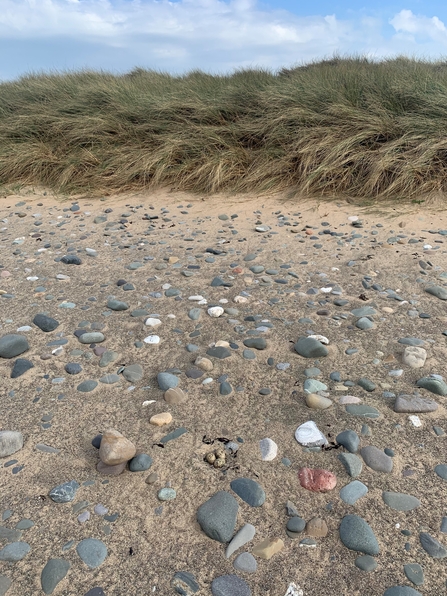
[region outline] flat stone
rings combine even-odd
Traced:
[[[136,448],[135,445],[120,433],[113,429],[109,429],[103,433],[99,451],[99,457],[103,463],[109,466],[114,466],[126,462],[134,457],[136,452]]]
[[[65,264],[80,265],[82,264],[82,260],[78,257],[74,255],[69,254],[71,255],[66,255],[61,258],[60,261]]]
[[[267,343],[265,339],[261,337],[249,338],[244,340],[243,343],[247,348],[253,348],[259,350],[263,350],[267,347]]]
[[[98,385],[98,382],[94,380],[86,380],[82,382],[77,386],[77,391],[85,393],[93,391]]]
[[[247,573],[255,573],[257,570],[257,564],[256,560],[251,553],[245,552],[238,555],[235,559],[233,563],[234,568],[239,571]]]
[[[444,480],[446,480],[447,482],[447,465],[445,464],[439,464],[435,466],[434,470],[437,475]]]
[[[80,486],[75,480],[71,480],[71,481],[61,484],[55,487],[50,491],[49,495],[52,500],[57,503],[64,503],[73,501],[77,491]]]
[[[183,596],[191,596],[199,591],[200,587],[196,580],[195,576],[191,572],[180,571],[175,573],[174,577],[171,581],[171,585],[177,593]]]
[[[77,545],[76,550],[82,561],[90,568],[97,568],[103,563],[106,558],[108,553],[106,545],[100,540],[91,538],[88,538],[83,540]]]
[[[374,419],[380,417],[380,412],[374,407],[361,404],[349,404],[345,406],[346,412],[350,414],[355,416],[359,416]]]
[[[355,326],[361,330],[368,330],[373,328],[374,324],[370,319],[366,317],[362,317],[356,321]]]
[[[118,374],[112,373],[111,374],[107,374],[103,376],[99,379],[100,382],[104,384],[114,384],[119,382],[120,381],[120,377]]]
[[[321,342],[316,339],[307,337],[302,337],[295,343],[294,347],[295,351],[300,355],[306,358],[317,358],[324,357],[328,355],[328,350]]]
[[[365,306],[365,307],[356,308],[351,311],[351,314],[356,317],[363,317],[372,316],[376,314],[377,314],[377,312],[373,307],[369,306]]]
[[[21,354],[29,349],[29,345],[26,337],[20,335],[14,334],[7,334],[0,338],[0,357],[7,359],[13,358]]]
[[[253,507],[257,507],[262,506],[265,501],[266,496],[262,487],[254,480],[247,478],[237,478],[230,483],[231,489],[246,503]]]
[[[228,348],[220,346],[216,346],[218,347],[213,347],[208,349],[206,352],[207,355],[218,359],[224,359],[229,357],[232,355],[230,350]]]
[[[194,364],[203,370],[207,372],[210,372],[214,367],[212,361],[207,358],[201,357],[199,357],[195,360]]]
[[[425,292],[434,296],[441,300],[447,300],[447,288],[440,286],[435,285],[425,288]]]
[[[119,311],[127,310],[130,306],[125,302],[114,299],[109,299],[107,302],[107,306],[110,310]]]
[[[132,458],[129,462],[129,470],[132,472],[136,472],[145,471],[151,467],[153,459],[147,454],[141,453]]]
[[[327,385],[315,379],[306,379],[303,385],[304,391],[307,393],[312,394],[316,393],[320,391],[325,391],[328,389]]]
[[[65,372],[68,374],[74,375],[78,374],[82,372],[82,367],[80,364],[76,363],[67,363],[64,368]]]
[[[172,422],[172,415],[168,412],[164,412],[162,413],[156,414],[151,417],[149,423],[156,426],[161,426],[169,424]]]
[[[370,572],[374,571],[377,567],[377,562],[372,556],[368,555],[361,555],[355,559],[355,566],[365,572]]]
[[[191,308],[188,313],[188,317],[192,320],[196,321],[200,319],[202,312],[203,311],[199,308]]]
[[[163,488],[159,490],[157,494],[157,498],[161,501],[168,501],[175,500],[176,496],[177,496],[176,491],[172,488]]]
[[[281,551],[284,547],[284,542],[279,538],[274,538],[272,539],[268,538],[263,541],[257,544],[252,550],[253,555],[263,559],[268,560],[275,554]]]
[[[52,594],[57,585],[64,579],[70,567],[70,563],[68,561],[61,559],[50,559],[46,564],[41,573],[41,586],[44,593],[48,595]]]
[[[306,525],[306,534],[313,537],[323,537],[327,536],[328,532],[328,528],[326,522],[321,518],[316,517],[308,521]]]
[[[324,410],[332,406],[333,402],[329,399],[325,397],[318,395],[314,393],[307,393],[305,398],[306,404],[310,409],[319,410]]]
[[[313,492],[327,492],[335,488],[337,481],[335,474],[327,470],[321,469],[313,469],[304,467],[299,470],[298,475],[301,487]]]
[[[229,493],[225,491],[219,491],[199,507],[197,514],[197,520],[203,531],[206,535],[212,539],[222,543],[230,542],[232,538],[236,523],[237,515],[239,507],[235,498]]]
[[[34,364],[29,360],[22,358],[18,358],[14,363],[11,373],[10,378],[17,378],[21,376],[31,369],[34,368]]]
[[[340,498],[346,503],[350,505],[354,505],[359,499],[368,493],[368,488],[361,481],[354,480],[340,490]]]
[[[348,475],[354,478],[359,476],[362,472],[363,466],[362,460],[356,455],[351,453],[342,453],[338,455],[338,460],[342,463]]]
[[[336,437],[336,442],[344,447],[351,453],[356,453],[358,450],[360,442],[360,438],[356,432],[352,430],[346,430],[339,433]]]
[[[390,492],[384,491],[382,494],[383,501],[391,508],[398,511],[410,511],[420,506],[421,502],[415,497],[404,493]]]
[[[414,585],[419,586],[424,584],[424,578],[423,569],[417,562],[412,564],[408,564],[404,565],[404,572],[408,580],[412,582]]]
[[[12,585],[12,581],[6,576],[2,575],[0,575],[0,596],[5,596],[5,595],[11,586]]]
[[[369,392],[371,392],[375,390],[376,389],[376,385],[369,379],[365,378],[360,378],[357,382],[357,384],[365,390]]]
[[[421,545],[423,548],[432,558],[439,559],[447,557],[447,549],[437,540],[428,533],[426,532],[421,532],[419,536]]]
[[[21,560],[30,552],[31,548],[29,544],[25,542],[13,542],[8,544],[0,550],[0,561],[5,561],[13,563],[17,562]]]
[[[413,369],[422,368],[424,365],[426,360],[427,354],[426,350],[424,348],[415,346],[407,346],[404,351],[403,358],[403,363]]]
[[[132,383],[136,383],[142,379],[143,375],[143,369],[141,365],[137,364],[134,364],[127,366],[123,369],[122,374],[127,381]]]
[[[105,367],[116,360],[119,356],[120,355],[116,352],[112,351],[105,351],[102,355],[99,363],[99,367]]]
[[[47,316],[43,314],[36,314],[32,321],[34,325],[35,325],[44,332],[51,332],[55,330],[59,326],[59,322],[55,319],[51,317]]]
[[[378,472],[387,473],[391,472],[393,468],[393,459],[387,455],[381,450],[374,446],[366,446],[361,449],[360,453],[366,465],[370,468]]]
[[[178,438],[184,434],[188,432],[186,428],[182,427],[181,427],[169,433],[160,439],[160,444],[165,444],[170,441]]]
[[[314,421],[308,421],[297,428],[295,432],[295,437],[298,443],[304,446],[311,447],[326,445],[328,442],[325,436],[321,432],[316,425]]]
[[[433,400],[428,399],[417,396],[409,395],[401,395],[396,398],[394,405],[394,411],[398,413],[423,413],[436,411],[438,408],[438,404]]]
[[[289,519],[288,520],[286,526],[286,530],[295,534],[298,534],[304,531],[306,524],[305,520],[298,516],[294,516]]]
[[[14,529],[6,527],[0,526],[0,542],[7,542],[7,543],[20,541],[21,535],[22,537],[22,532],[18,529]]]
[[[228,546],[226,550],[226,558],[228,558],[237,550],[252,540],[255,535],[256,531],[254,526],[250,524],[245,524],[237,533],[232,539]]]
[[[187,397],[181,388],[175,387],[177,388],[171,388],[167,390],[164,394],[164,398],[167,403],[171,405],[176,405],[186,402]]]
[[[384,592],[383,596],[424,596],[420,592],[410,587],[406,586],[394,586],[389,588]]]
[[[23,448],[23,434],[17,431],[3,430],[0,433],[0,458],[6,457],[15,453]]]
[[[236,575],[224,575],[214,579],[211,585],[211,590],[212,596],[251,596],[251,590],[247,583]]]
[[[371,555],[377,555],[380,551],[378,543],[373,531],[367,522],[362,518],[356,515],[348,515],[343,518],[339,528],[340,539],[345,546],[349,549]]]
[[[430,377],[425,377],[418,380],[416,384],[417,386],[425,389],[437,395],[443,396],[447,395],[447,384],[442,380]]]
[[[163,391],[167,391],[169,389],[178,387],[179,381],[178,377],[170,373],[164,372],[160,372],[157,376],[157,380],[159,388]]]

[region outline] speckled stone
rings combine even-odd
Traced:
[[[343,518],[339,528],[340,539],[345,546],[349,549],[371,555],[377,555],[380,550],[377,540],[372,529],[364,519],[356,515],[348,515]]]
[[[221,543],[226,543],[231,540],[235,528],[237,515],[239,507],[235,498],[229,493],[225,491],[219,491],[199,507],[197,514],[197,520],[203,531],[207,536]]]
[[[236,575],[224,575],[214,579],[211,585],[212,596],[251,596],[251,590],[247,583]]]

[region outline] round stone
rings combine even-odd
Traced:
[[[64,368],[64,369],[67,373],[68,374],[74,375],[78,374],[83,371],[82,370],[82,366],[80,364],[76,363],[67,363]]]
[[[107,547],[102,541],[97,539],[88,538],[83,540],[77,545],[76,550],[82,561],[90,568],[97,568],[102,564],[107,556]]]
[[[174,500],[176,497],[176,491],[172,488],[164,488],[159,491],[158,492],[157,496],[160,501],[167,501]]]
[[[170,373],[162,372],[157,374],[157,380],[159,387],[162,391],[166,391],[169,389],[178,387],[179,381],[178,377]]]
[[[104,341],[105,339],[104,335],[100,332],[86,332],[88,333],[83,333],[79,338],[79,342],[83,344],[100,343]]]
[[[165,413],[161,413],[153,415],[150,419],[150,424],[157,426],[161,426],[166,425],[172,422],[172,415],[168,412],[163,412]]]
[[[314,393],[308,393],[306,396],[306,404],[310,409],[321,410],[327,409],[333,405],[333,402],[329,399],[325,397],[318,395]]]
[[[292,516],[287,522],[286,529],[290,531],[290,532],[299,533],[305,530],[306,524],[305,520],[297,516]]]
[[[30,552],[31,548],[29,544],[25,542],[13,542],[8,544],[0,550],[0,561],[5,561],[13,563],[17,562],[21,560]]]
[[[55,330],[59,326],[59,322],[55,319],[47,316],[43,314],[36,314],[32,322],[39,328],[44,332],[50,332]]]
[[[132,458],[129,462],[129,470],[132,472],[138,472],[147,470],[151,467],[152,463],[152,458],[148,454],[142,453]]]
[[[77,391],[85,393],[90,392],[94,390],[97,386],[98,382],[94,380],[87,380],[80,383],[77,387]]]

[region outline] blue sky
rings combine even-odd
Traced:
[[[263,67],[273,70],[335,55],[362,54],[378,59],[401,54],[429,59],[440,58],[447,59],[447,5],[436,0],[382,0],[371,6],[348,0],[318,0],[304,2],[295,0],[0,0],[0,80],[10,80],[30,72],[88,69],[100,69],[118,73],[141,67],[181,74],[195,68],[214,73],[230,72],[236,68]]]

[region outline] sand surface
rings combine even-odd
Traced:
[[[426,530],[446,546],[447,538],[439,529],[446,511],[447,484],[434,473],[434,465],[446,462],[446,435],[437,437],[432,426],[446,427],[446,398],[421,389],[420,394],[440,404],[435,412],[419,415],[422,425],[415,428],[408,415],[393,412],[394,398],[383,398],[383,392],[413,394],[418,379],[433,373],[446,376],[447,338],[447,303],[423,291],[431,283],[446,286],[447,237],[434,232],[447,229],[447,214],[433,205],[363,208],[344,201],[289,200],[281,197],[202,197],[166,191],[107,197],[104,201],[82,197],[69,199],[27,190],[0,199],[0,290],[13,297],[0,298],[0,337],[28,324],[29,350],[20,356],[31,360],[35,367],[17,379],[10,379],[14,359],[0,358],[0,430],[19,430],[24,436],[23,450],[0,460],[0,512],[13,511],[1,526],[12,528],[23,518],[35,522],[20,538],[31,546],[30,554],[15,564],[0,562],[0,573],[12,580],[7,596],[41,595],[40,572],[50,558],[64,558],[72,566],[53,594],[80,596],[100,586],[107,596],[175,595],[170,581],[177,570],[194,573],[203,595],[210,596],[212,580],[232,572],[234,556],[267,538],[280,537],[286,546],[269,560],[259,559],[256,574],[240,574],[255,596],[284,596],[291,581],[299,585],[307,596],[374,596],[395,585],[412,585],[404,575],[403,565],[418,562],[424,569],[423,595],[445,594],[446,559],[433,559],[420,547],[419,533]],[[337,457],[343,448],[308,453],[293,437],[298,425],[313,419],[331,443],[345,428],[359,432],[368,423],[372,436],[361,436],[361,444],[394,450],[393,469],[388,475],[364,467],[359,479],[370,489],[367,495],[350,507],[339,498],[339,490],[351,480]],[[267,493],[264,506],[254,508],[239,500],[237,529],[247,522],[256,526],[256,538],[227,560],[224,545],[205,536],[196,520],[197,508],[218,490],[231,491],[229,482],[238,476],[257,480]],[[154,459],[150,471],[107,477],[97,473],[98,451],[90,444],[93,437],[111,427],[119,431]],[[329,356],[319,359],[320,376],[334,405],[323,412],[306,407],[303,371],[315,363],[296,354],[294,342],[311,332],[329,338]],[[358,554],[341,544],[338,529],[342,517],[353,512],[369,522],[380,544],[377,570],[367,574],[353,565]],[[303,519],[324,518],[330,531],[314,548],[303,547],[286,535],[286,500],[292,500]],[[102,369],[92,347],[80,343],[74,333],[83,321],[103,323],[103,347],[120,353],[117,361]],[[327,493],[313,493],[300,486],[298,472],[303,466],[328,469],[337,475],[337,488]],[[76,387],[86,379],[96,380],[134,362],[142,365],[145,375],[134,387],[122,377],[115,385],[100,383],[91,393],[80,393]],[[184,374],[218,340],[238,344],[229,359],[212,359],[215,368],[197,380]],[[243,439],[237,454],[222,471],[203,461],[211,439]],[[179,368],[180,385],[188,399],[177,407],[166,404],[155,375],[169,368]],[[76,554],[76,543],[85,538],[98,538],[106,544],[109,554],[101,566],[90,570]],[[260,323],[243,321],[248,315],[260,315],[274,327],[261,333],[268,345],[251,360],[243,358],[243,341]],[[427,359],[424,368],[413,370],[401,363],[404,346],[396,341],[406,336],[426,340]],[[382,490],[416,495],[422,506],[410,512],[393,511],[382,501]],[[338,400],[346,393],[381,411],[378,420],[349,415]],[[73,479],[82,485],[72,503],[56,504],[47,496],[54,486]],[[350,310],[368,305],[377,309],[372,330],[360,331]],[[45,313],[61,322],[57,330],[45,334],[31,322],[37,313]],[[278,456],[272,461],[262,462],[258,442],[268,436],[278,444]],[[210,318],[207,308],[223,299],[239,314]],[[208,301],[198,322],[188,317],[193,295],[202,295]],[[162,323],[155,331],[145,325],[146,316],[131,317],[137,307],[159,316]],[[104,316],[110,295],[128,303],[130,309]],[[372,379],[377,388],[369,393],[357,385],[341,389],[344,380]],[[91,518],[80,524],[71,507],[86,499]],[[92,512],[98,502],[120,516],[111,524]],[[156,493],[168,483],[178,492],[175,501],[160,503]],[[148,423],[151,415],[170,411],[173,422],[160,428]],[[404,298],[398,301],[362,284],[365,277]],[[83,260],[79,266],[54,261],[70,248]],[[161,448],[158,444],[165,434],[183,426],[188,432]],[[48,359],[40,358],[56,349],[46,345],[62,334],[69,342]],[[233,394],[220,396],[218,378],[227,373]],[[153,332],[160,337],[159,345],[134,346]],[[65,374],[66,362],[78,362],[84,370],[78,375]],[[163,283],[180,290],[180,299],[164,296]],[[278,270],[278,274],[252,274],[252,265]],[[210,287],[215,276],[220,276],[232,287]],[[35,448],[41,443],[61,450],[56,455]],[[364,227],[355,229],[347,218],[358,215]],[[116,284],[122,278],[136,288],[126,292]],[[321,288],[338,286],[342,296],[321,292]],[[92,222],[107,209],[112,209],[104,223]],[[155,485],[144,482],[151,471],[159,475]],[[328,375],[339,370],[342,382],[331,381]],[[335,298],[348,299],[348,306],[334,306]],[[76,303],[74,309],[59,308],[63,301]],[[209,248],[225,251],[220,256],[205,252]],[[267,232],[254,231],[259,224],[270,226]],[[288,370],[277,370],[277,363],[290,363]],[[65,552],[61,547],[72,539],[75,545]],[[318,235],[328,229],[344,236]],[[188,343],[198,346],[197,353],[187,352]],[[97,250],[97,257],[86,255],[85,248]],[[271,278],[270,286],[259,281],[261,275]],[[137,270],[127,269],[132,262],[143,263]],[[409,316],[411,309],[430,317]],[[388,372],[401,369],[402,375],[394,378]],[[259,395],[261,388],[271,388],[270,395]],[[41,418],[52,415],[47,429]],[[347,348],[358,348],[354,355],[345,354]],[[245,293],[246,303],[233,300]],[[159,216],[150,222],[144,214]],[[306,316],[314,323],[299,323]],[[309,296],[310,287],[320,292]],[[18,463],[4,467],[13,458]]]

